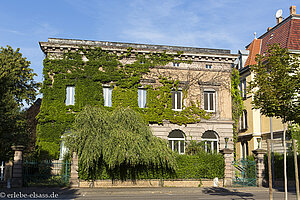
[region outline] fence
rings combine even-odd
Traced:
[[[71,163],[69,162],[65,162],[60,160],[32,161],[26,161],[26,159],[23,163],[23,182],[24,186],[37,186],[35,185],[44,186],[49,185],[62,186],[67,185],[69,181],[70,175],[70,169]]]

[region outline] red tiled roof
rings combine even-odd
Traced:
[[[290,32],[288,40],[287,48],[289,49],[296,50],[300,50],[300,19],[292,19],[291,22],[290,28]]]
[[[279,43],[282,48],[287,48],[288,46],[288,40],[290,32],[291,22],[291,20],[280,22],[282,23],[277,26],[276,26],[268,32],[261,37],[262,41],[261,49],[261,53],[265,53],[267,50],[269,45],[276,43]]]
[[[249,50],[249,55],[246,61],[244,66],[253,65],[257,63],[255,60],[256,56],[256,55],[260,53],[261,41],[261,39],[254,39],[250,45],[248,46],[247,50]]]

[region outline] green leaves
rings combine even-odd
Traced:
[[[137,173],[142,165],[144,169],[151,168],[161,168],[169,170],[174,170],[176,162],[172,151],[163,140],[153,136],[150,129],[141,116],[131,109],[125,108],[117,109],[111,112],[106,111],[104,108],[93,107],[87,106],[78,114],[75,120],[74,127],[67,138],[67,144],[71,151],[76,151],[78,154],[82,168],[81,168],[84,173],[93,174],[98,170],[98,166],[104,164],[109,171],[123,171],[120,169],[125,167],[133,174]]]
[[[5,48],[1,47],[0,50],[0,142],[0,158],[8,159],[8,155],[10,150],[11,145],[15,144],[17,145],[24,144],[28,144],[28,133],[26,127],[26,120],[24,115],[20,111],[20,106],[23,105],[23,101],[29,103],[35,100],[39,83],[36,83],[33,78],[36,74],[33,71],[29,66],[31,62],[26,60],[19,51],[21,49],[13,50],[9,45]]]
[[[10,92],[14,97],[14,99],[18,104],[22,104],[23,99],[28,103],[34,101],[36,95],[36,91],[41,84],[35,82],[33,78],[36,75],[30,67],[29,69],[30,62],[25,59],[19,51],[21,49],[17,49],[15,52],[9,45],[7,48],[0,47],[0,52],[0,96],[4,96],[6,92]]]
[[[300,65],[299,58],[292,54],[286,49],[281,48],[279,44],[275,44],[270,46],[266,55],[257,56],[257,65],[251,66],[251,70],[255,75],[253,81],[250,83],[250,87],[253,91],[254,97],[253,104],[255,109],[261,109],[261,113],[267,116],[281,118],[283,122],[292,121],[296,123],[300,123],[299,102],[299,95],[298,97],[300,87],[299,80]]]

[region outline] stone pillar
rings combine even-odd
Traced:
[[[71,167],[70,182],[70,186],[73,187],[79,187],[78,169],[78,156],[76,152],[73,152],[72,159]]]
[[[257,149],[252,151],[255,157],[256,165],[257,174],[256,177],[256,182],[258,187],[262,187],[263,185],[263,181],[265,177],[265,172],[264,159],[264,155],[265,155],[267,151],[263,149]]]
[[[224,171],[224,181],[223,183],[224,187],[228,187],[232,186],[232,170],[233,154],[233,150],[228,148],[225,148],[219,151],[224,155],[225,168]]]
[[[13,170],[12,171],[12,184],[11,182],[12,187],[22,187],[23,185],[23,168],[22,170],[23,164],[23,151],[25,147],[20,145],[16,146],[13,146],[11,147],[14,152]]]

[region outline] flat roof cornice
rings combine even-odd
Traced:
[[[191,47],[172,46],[164,45],[140,44],[134,43],[109,42],[105,41],[80,40],[74,39],[72,39],[48,38],[48,42],[40,42],[40,46],[44,46],[53,44],[54,45],[60,45],[81,46],[92,46],[105,47],[132,48],[147,50],[158,51],[171,51],[175,52],[182,51],[186,53],[198,53],[219,54],[230,54],[232,55],[230,50],[222,49],[201,48]]]

